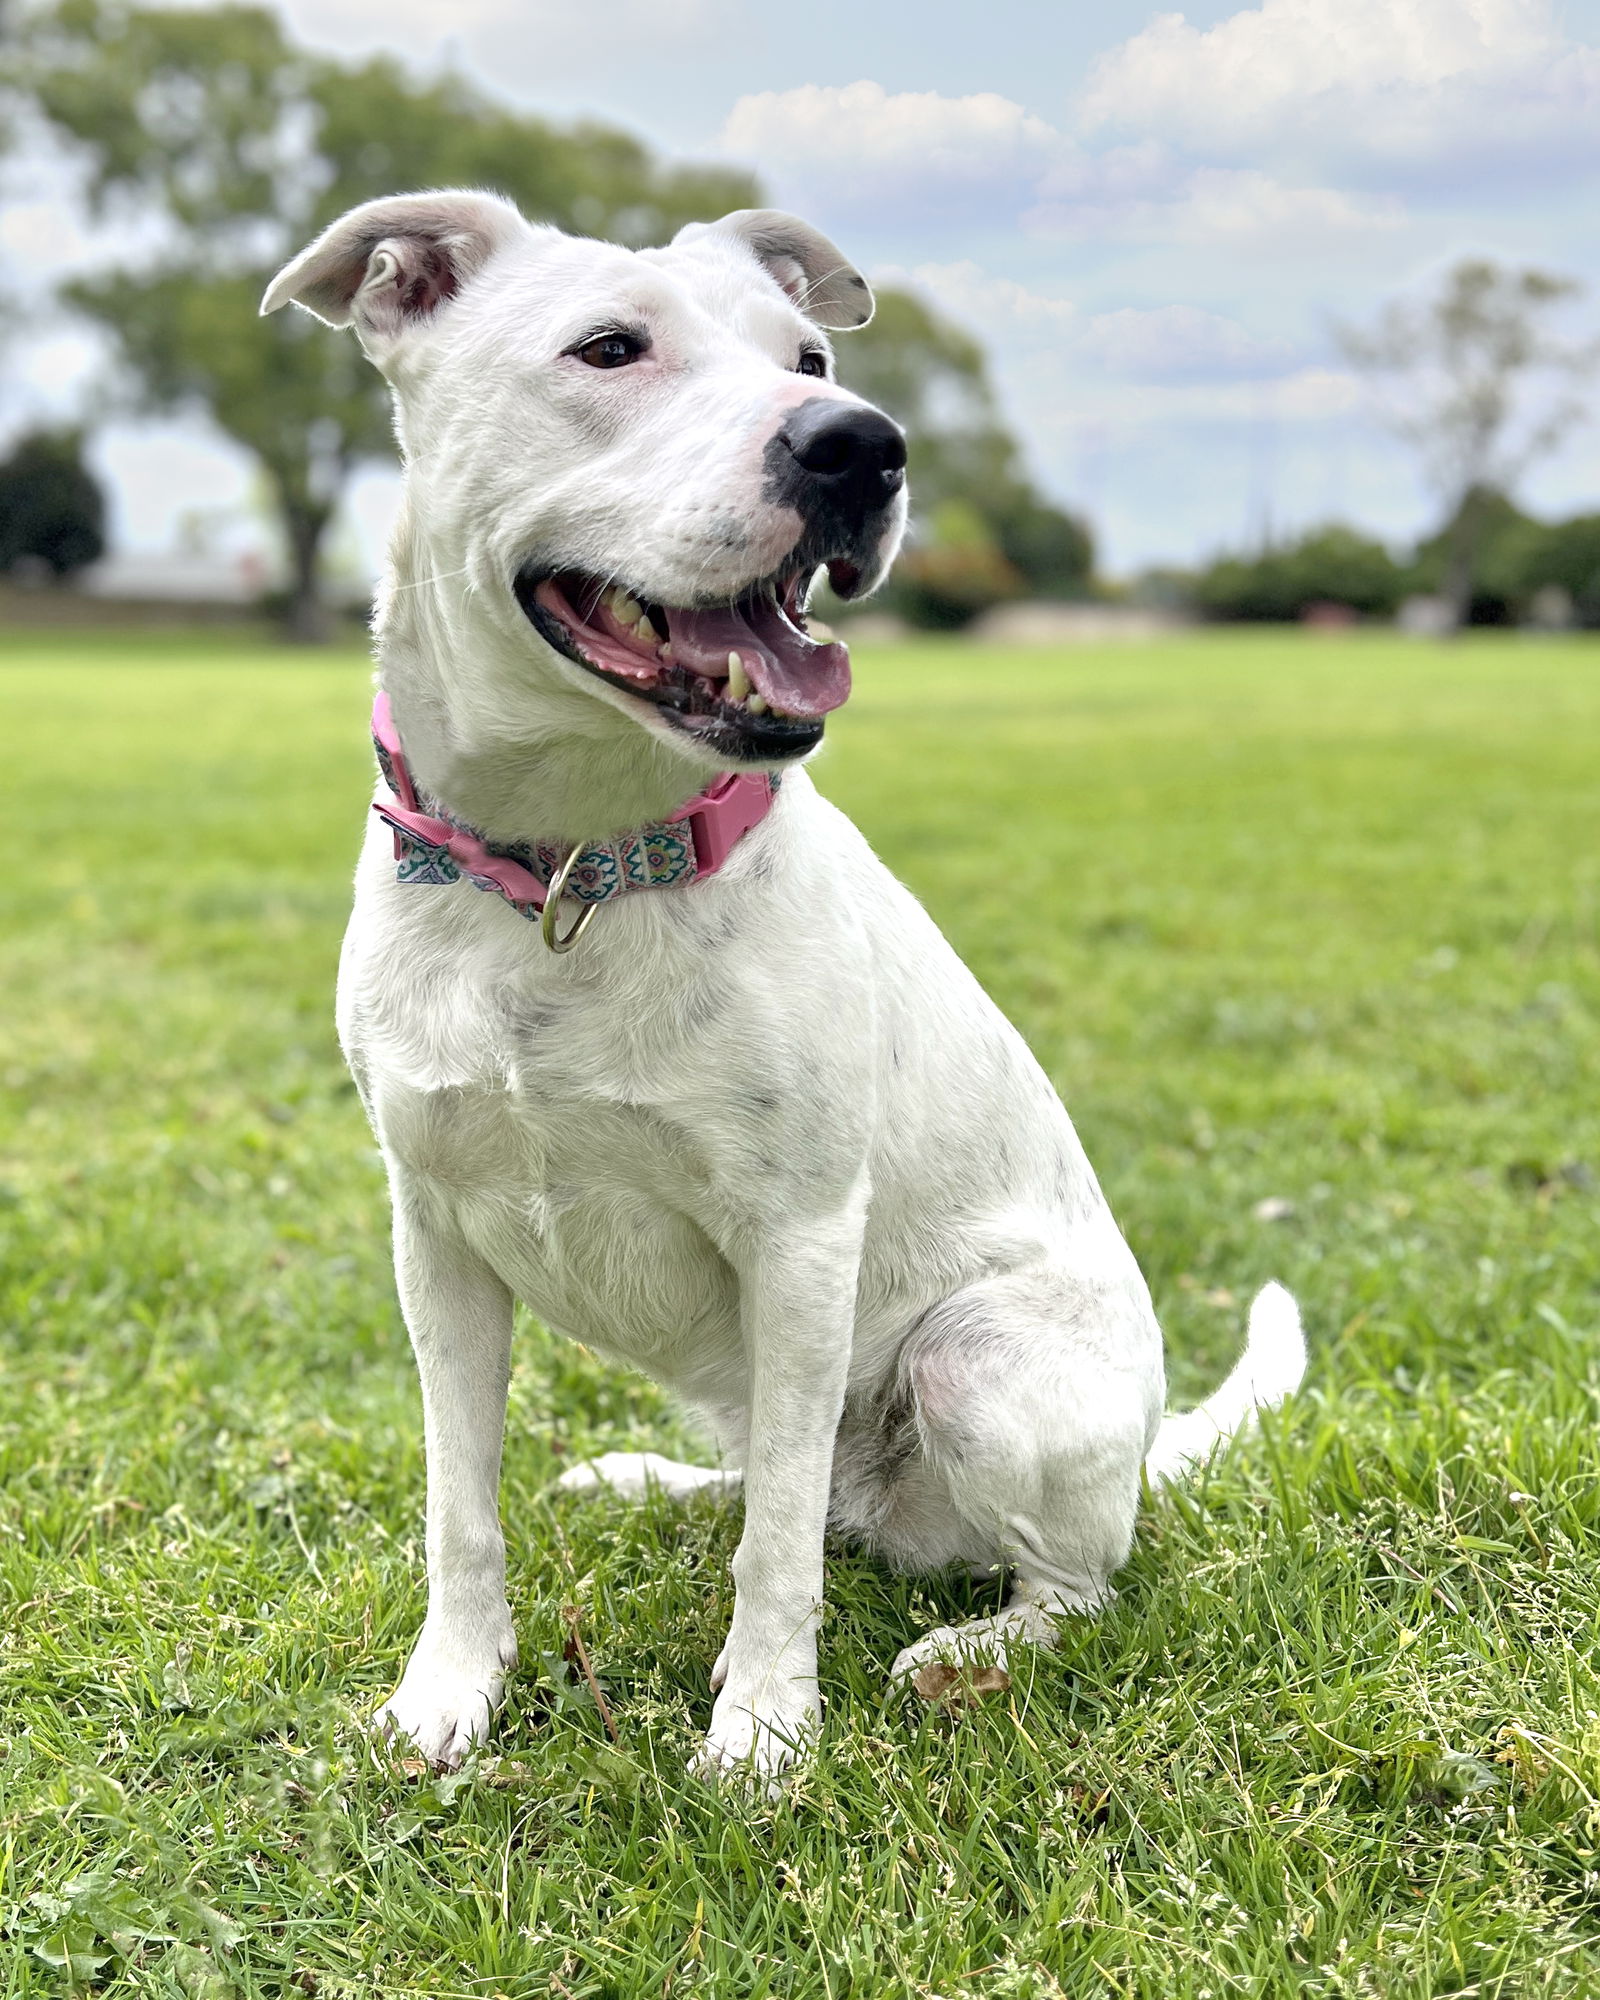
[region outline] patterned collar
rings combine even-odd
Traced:
[[[778,774],[730,771],[662,821],[625,831],[577,851],[553,842],[492,844],[418,793],[407,766],[385,692],[373,700],[372,735],[379,766],[392,798],[375,800],[372,810],[393,829],[398,881],[410,884],[452,884],[464,877],[480,890],[500,895],[528,920],[541,921],[552,881],[561,876],[559,895],[594,906],[626,893],[688,884],[718,873],[743,835],[761,823],[770,810],[780,784]]]

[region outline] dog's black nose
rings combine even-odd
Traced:
[[[886,506],[904,483],[906,460],[905,436],[893,421],[871,406],[815,398],[797,408],[777,435],[803,476],[802,490],[834,511],[860,519]]]

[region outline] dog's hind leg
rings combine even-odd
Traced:
[[[690,1465],[650,1452],[611,1452],[572,1467],[556,1483],[560,1491],[589,1491],[603,1486],[632,1499],[643,1498],[653,1486],[673,1500],[680,1501],[704,1491],[726,1498],[740,1490],[742,1472]]]
[[[919,1479],[937,1479],[961,1528],[963,1560],[1011,1564],[1014,1584],[1007,1605],[991,1616],[937,1629],[900,1653],[890,1672],[898,1679],[933,1661],[985,1660],[1004,1665],[1010,1641],[1052,1646],[1060,1616],[1093,1612],[1112,1597],[1110,1578],[1129,1552],[1139,1503],[1141,1464],[1159,1419],[1163,1388],[1159,1333],[1140,1290],[1126,1283],[1093,1284],[1046,1269],[992,1280],[956,1296],[930,1314],[908,1343],[900,1366],[919,1432]]]

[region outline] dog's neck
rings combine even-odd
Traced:
[[[403,570],[383,601],[378,626],[380,674],[415,783],[450,815],[500,844],[599,840],[618,831],[663,819],[706,787],[715,774],[595,695],[569,684],[506,592],[508,611],[486,610],[481,596],[435,574],[415,587],[406,587]]]

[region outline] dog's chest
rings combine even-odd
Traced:
[[[715,1244],[728,1196],[718,1158],[719,1066],[705,1055],[716,1046],[715,1026],[697,1005],[644,1012],[605,988],[552,992],[547,983],[510,980],[458,1013],[448,1069],[431,1088],[390,1076],[375,1078],[374,1099],[384,1143],[396,1161],[447,1206],[464,1238],[547,1324],[692,1394],[701,1375],[723,1382],[738,1341],[737,1285]]]

